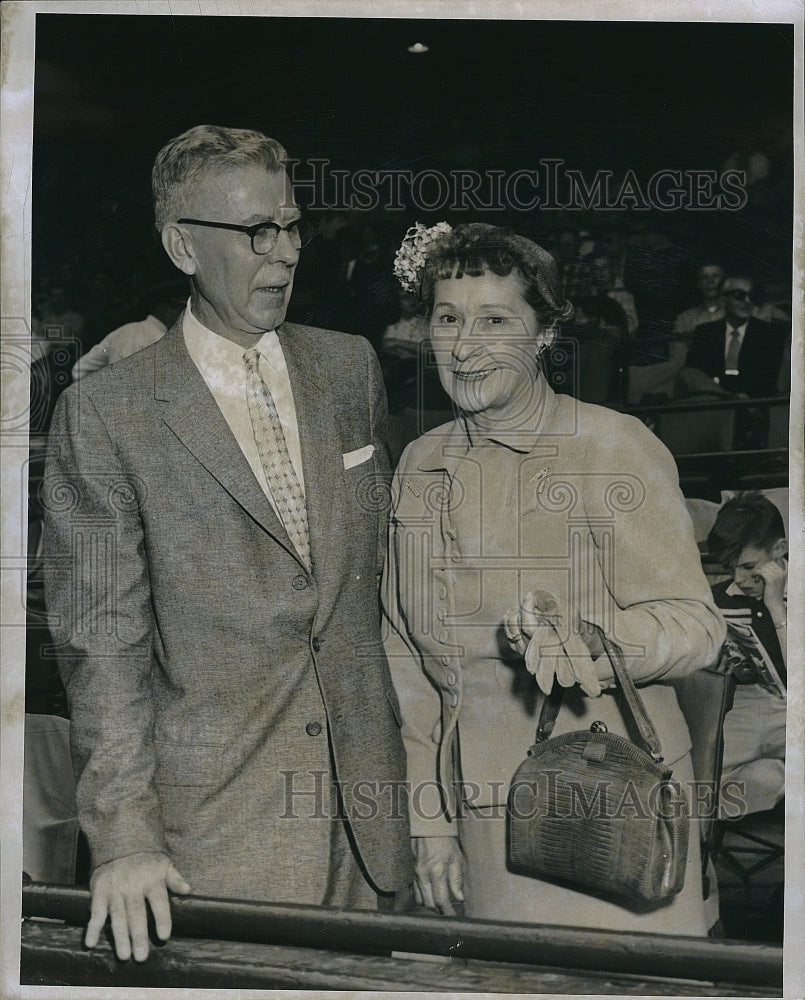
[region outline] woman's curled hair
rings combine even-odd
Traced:
[[[470,223],[460,225],[435,239],[429,248],[421,279],[421,299],[428,314],[432,312],[436,282],[447,278],[477,277],[489,272],[503,278],[515,271],[523,286],[523,298],[535,311],[540,323],[549,326],[569,319],[573,314],[573,305],[562,296],[562,283],[557,264],[550,253],[532,241],[516,234],[510,229],[483,223]]]

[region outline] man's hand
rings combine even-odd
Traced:
[[[412,847],[415,863],[414,893],[417,904],[423,905],[444,915],[455,915],[454,901],[463,901],[463,873],[464,859],[456,837],[447,836],[435,837],[412,837]]]
[[[136,961],[145,961],[149,952],[146,899],[151,908],[158,937],[166,941],[171,935],[171,916],[167,890],[185,895],[192,890],[165,854],[157,852],[141,852],[108,862],[99,866],[93,871],[90,882],[91,896],[91,913],[85,937],[86,948],[96,946],[108,916],[110,919],[117,957],[126,961],[133,955]]]

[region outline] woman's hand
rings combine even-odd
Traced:
[[[591,654],[600,655],[603,649],[597,627],[582,621],[578,609],[569,614],[561,607],[557,598],[548,591],[538,590],[527,594],[516,610],[507,612],[504,618],[504,627],[507,638],[514,648],[524,656],[527,669],[533,674],[541,691],[550,695],[555,678],[562,687],[570,687],[578,683],[586,694],[597,698],[602,688]],[[569,621],[571,625],[569,629],[564,623]]]
[[[464,859],[456,837],[450,836],[438,836],[434,837],[412,837],[412,849],[415,861],[414,894],[417,903],[445,915],[455,915],[454,902],[463,902],[463,877]]]

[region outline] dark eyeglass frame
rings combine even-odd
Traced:
[[[177,224],[191,224],[205,227],[222,229],[244,233],[249,236],[252,250],[256,255],[264,255],[270,253],[275,246],[281,232],[287,232],[293,243],[293,234],[297,233],[299,240],[298,250],[310,243],[310,236],[306,240],[304,229],[306,222],[302,216],[290,222],[286,227],[272,221],[261,222],[250,226],[189,218],[181,218],[177,220]],[[255,239],[258,233],[263,230],[270,230],[274,232],[274,241],[265,251],[258,251],[255,246]]]
[[[748,301],[752,301],[752,292],[745,289],[733,289],[721,293],[723,296],[732,298],[739,302]]]

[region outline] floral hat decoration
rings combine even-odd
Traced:
[[[452,232],[452,227],[447,222],[440,222],[429,228],[417,221],[406,233],[401,245],[395,256],[394,273],[406,291],[419,294],[421,286],[422,271],[426,263],[431,245],[434,241]]]

